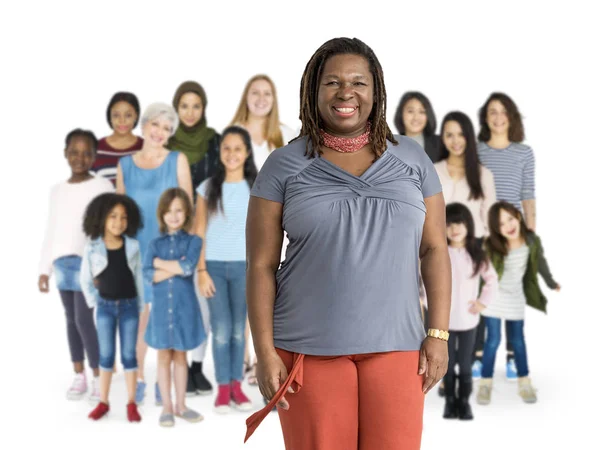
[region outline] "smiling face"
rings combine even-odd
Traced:
[[[169,207],[167,211],[163,216],[163,219],[166,225],[169,232],[174,232],[180,230],[183,226],[186,220],[186,209],[183,203],[180,198],[174,198]]]
[[[243,170],[244,165],[249,156],[249,153],[243,140],[239,134],[229,133],[222,140],[220,148],[220,159],[228,172]]]
[[[252,82],[248,90],[247,98],[246,98],[248,109],[251,115],[258,117],[264,117],[270,114],[274,103],[274,98],[273,89],[270,83],[267,80],[259,79]]]
[[[68,146],[65,150],[65,156],[74,176],[79,176],[86,175],[92,167],[95,160],[95,153],[92,147],[90,140],[81,136],[75,136],[70,141]]]
[[[508,240],[514,240],[520,238],[521,226],[519,218],[513,216],[503,209],[501,209],[499,216],[499,229],[502,236]]]
[[[445,123],[443,127],[442,134],[443,143],[450,154],[454,156],[463,156],[466,148],[466,140],[462,128],[458,122],[453,120],[450,120]]]
[[[403,109],[402,118],[404,126],[408,135],[418,135],[422,133],[427,124],[427,116],[425,107],[417,98],[413,98],[405,104]]]
[[[109,213],[106,219],[104,233],[104,237],[110,237],[115,238],[119,237],[126,231],[128,223],[127,220],[127,213],[125,207],[120,204],[116,204],[113,208]]]
[[[364,132],[373,107],[374,98],[374,83],[368,62],[364,57],[353,54],[341,54],[330,57],[325,63],[319,84],[317,101],[318,111],[325,130],[331,134],[344,137],[356,137]]]
[[[503,135],[508,135],[510,123],[506,109],[502,103],[498,100],[492,100],[489,104],[487,108],[487,112],[486,121],[489,128],[492,134]]]
[[[466,224],[462,223],[453,223],[449,224],[446,228],[447,238],[452,246],[464,246],[467,235],[468,234]]]
[[[186,126],[191,128],[197,124],[201,119],[203,115],[203,104],[200,96],[193,92],[189,92],[182,95],[177,110],[180,121]]]
[[[119,101],[113,105],[110,111],[111,125],[114,132],[119,135],[127,135],[132,131],[137,120],[137,114],[133,106],[127,102],[123,101]]]
[[[163,116],[159,116],[147,121],[142,128],[142,132],[145,143],[146,142],[153,147],[164,147],[172,132],[173,126],[172,122]]]

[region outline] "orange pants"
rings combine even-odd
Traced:
[[[265,408],[248,419],[248,437],[291,384],[296,394],[284,394],[290,406],[289,410],[278,409],[286,450],[419,450],[421,441],[424,400],[422,389],[423,376],[417,374],[419,351],[381,353],[330,357],[300,355],[277,349],[290,375],[277,394]]]

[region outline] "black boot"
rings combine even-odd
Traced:
[[[448,419],[454,419],[458,417],[457,413],[456,384],[456,375],[453,373],[447,373],[444,378],[445,390],[445,405],[444,409],[443,418]]]
[[[471,375],[459,375],[459,384],[458,393],[459,393],[457,409],[458,411],[458,416],[460,420],[471,420],[474,418],[471,407],[469,403],[469,397],[472,392],[472,379]]]
[[[196,392],[200,395],[208,395],[212,394],[213,390],[213,386],[209,381],[204,375],[202,371],[202,362],[193,362],[192,369],[191,369],[194,385],[195,383]]]
[[[186,392],[186,396],[190,397],[193,396],[197,395],[197,391],[191,367],[189,367],[188,370],[188,375]]]

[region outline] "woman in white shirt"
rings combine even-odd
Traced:
[[[444,117],[441,128],[441,153],[442,159],[434,165],[442,185],[443,193],[446,204],[455,203],[462,203],[471,211],[475,224],[475,238],[481,238],[488,235],[487,215],[491,205],[496,202],[496,197],[494,179],[491,171],[481,165],[478,159],[477,146],[473,125],[468,116],[461,112],[450,112]]]
[[[273,81],[266,75],[260,74],[254,76],[247,82],[231,125],[237,125],[246,128],[251,137],[255,163],[258,170],[260,169],[272,151],[289,143],[298,134],[285,124],[280,123],[276,90]]]

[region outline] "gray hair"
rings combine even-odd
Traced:
[[[174,134],[178,126],[179,122],[178,114],[172,106],[166,103],[158,102],[150,104],[146,107],[140,119],[142,129],[146,123],[156,118],[161,117],[171,122],[172,125],[171,136]]]

